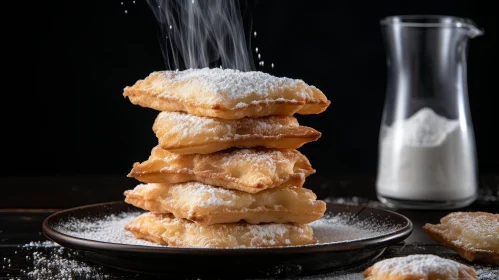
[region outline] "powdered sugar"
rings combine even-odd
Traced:
[[[282,128],[300,127],[297,121],[294,117],[288,116],[273,116],[258,118],[246,118],[234,120],[229,120],[207,117],[201,117],[185,113],[177,112],[161,112],[158,116],[155,123],[154,129],[158,137],[158,133],[170,136],[177,135],[184,139],[188,139],[195,138],[199,135],[212,138],[219,140],[227,140],[250,136],[254,137],[259,136],[272,135]]]
[[[338,243],[371,238],[391,233],[399,229],[399,226],[393,225],[387,221],[383,223],[378,219],[359,220],[353,213],[341,213],[336,215],[326,215],[322,218],[310,224],[314,231],[314,236],[318,239],[320,243]]]
[[[481,280],[495,280],[499,279],[499,269],[495,268],[492,266],[484,266],[476,264],[474,266],[476,271],[477,277]]]
[[[105,279],[114,279],[118,278],[123,279],[133,276],[127,273],[105,268],[96,264],[89,263],[84,260],[86,254],[81,251],[72,250],[61,246],[51,241],[33,241],[23,245],[19,245],[19,251],[15,251],[15,256],[12,260],[12,268],[8,271],[12,273],[5,275],[11,279],[64,279],[68,280],[73,279],[94,279],[98,280]],[[9,258],[8,262],[10,267],[11,260]],[[4,271],[0,271],[1,275]]]
[[[429,146],[433,147],[441,144],[450,133],[458,128],[459,124],[457,120],[450,120],[437,114],[431,108],[423,108],[416,113],[404,122],[397,122],[395,126],[404,126],[403,141],[405,145],[422,147]]]
[[[216,131],[219,122],[216,121],[217,119],[206,117],[201,117],[185,113],[177,112],[161,112],[156,119],[156,123],[166,122],[170,122],[174,124],[167,133],[170,134],[174,134],[178,133],[183,137],[191,137]]]
[[[182,189],[179,191],[185,191],[190,193],[194,205],[201,207],[224,206],[233,206],[238,197],[233,191],[218,187],[215,187],[201,183],[197,182],[187,182],[189,183],[179,184],[171,187],[171,191],[174,192],[178,189]]]
[[[71,218],[64,222],[59,224],[54,227],[59,232],[75,237],[104,242],[124,244],[150,246],[159,246],[153,243],[137,239],[130,233],[124,229],[125,225],[140,215],[142,212],[124,212],[116,215],[113,214],[104,216],[100,218],[88,219],[90,218]]]
[[[90,266],[83,262],[73,259],[66,258],[64,255],[64,251],[62,249],[56,251],[48,256],[40,252],[33,252],[32,258],[33,266],[26,274],[30,279],[107,279],[111,276],[102,272],[102,268],[97,266]]]
[[[248,226],[250,230],[248,234],[258,239],[275,239],[275,236],[283,236],[287,231],[287,225],[285,224],[268,224],[264,227],[256,225],[248,225]]]
[[[423,276],[438,273],[440,275],[445,275],[451,278],[448,279],[457,279],[457,277],[464,268],[464,265],[452,260],[442,258],[434,255],[428,254],[424,255],[416,254],[404,257],[400,257],[388,259],[379,262],[374,265],[374,269],[378,270],[378,274],[391,275],[398,275],[410,274],[418,276]]]
[[[277,165],[281,162],[288,161],[289,163],[290,159],[286,155],[287,151],[275,150],[267,150],[245,149],[238,149],[226,154],[221,158],[222,166],[225,168],[229,168],[233,166],[238,166],[242,163],[246,163],[255,169],[263,172],[263,170],[265,174],[274,174],[277,170]]]
[[[451,236],[456,239],[452,241],[455,245],[464,247],[468,249],[493,250],[499,248],[499,214],[494,214],[482,212],[453,212],[442,219],[440,225],[434,226],[434,230],[439,232],[445,236]],[[457,231],[460,234],[456,234]]]
[[[276,240],[281,239],[284,235],[288,233],[290,225],[286,224],[267,224],[263,225],[244,225],[250,230],[241,237],[246,238],[250,238],[253,242],[258,243],[262,243],[266,245],[270,245],[272,246],[276,244]],[[289,239],[287,239],[284,241],[287,245],[291,243]],[[297,227],[297,229],[302,235],[303,230]]]
[[[269,92],[281,90],[285,88],[295,87],[299,83],[304,83],[304,81],[287,78],[275,77],[269,74],[257,71],[242,72],[238,70],[214,68],[205,68],[201,69],[190,69],[182,71],[170,72],[164,72],[167,82],[177,83],[194,82],[200,83],[206,91],[211,91],[216,93],[210,103],[231,102],[253,96],[259,99],[265,99],[269,96]]]
[[[464,137],[458,120],[448,119],[437,114],[431,108],[423,108],[407,119],[398,120],[390,127],[383,126],[381,131],[380,148],[377,182],[377,192],[379,196],[395,199],[424,201],[445,203],[451,206],[453,202],[471,201],[477,190],[474,148],[471,141]],[[417,207],[413,203],[411,207]]]
[[[56,247],[60,247],[60,245],[54,242],[50,241],[32,241],[28,243],[23,245],[22,247],[25,248],[47,248]]]
[[[473,212],[477,215],[470,215],[466,212],[455,212],[448,215],[448,218],[447,222],[455,227],[459,228],[466,232],[470,235],[489,235],[486,233],[499,233],[499,214],[491,215],[479,215],[480,212]],[[495,239],[499,238],[496,234]]]

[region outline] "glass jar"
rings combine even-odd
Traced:
[[[477,192],[477,167],[474,135],[468,100],[466,64],[468,39],[483,34],[473,22],[467,19],[444,16],[418,16],[389,16],[380,21],[387,56],[387,89],[379,140],[379,157],[376,190],[379,200],[391,207],[425,209],[451,209],[467,206],[475,200]]]

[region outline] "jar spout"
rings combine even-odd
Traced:
[[[478,36],[480,36],[484,34],[484,30],[479,28],[472,22],[462,22],[458,24],[468,32],[466,33],[469,38],[474,38]]]

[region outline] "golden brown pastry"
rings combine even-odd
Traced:
[[[305,143],[317,140],[321,135],[321,133],[312,128],[299,125],[295,117],[287,116],[273,116],[254,119],[250,118],[246,118],[237,120],[227,120],[218,118],[202,117],[195,116],[184,113],[172,112],[161,112],[156,119],[153,128],[159,141],[160,147],[173,153],[186,154],[200,153],[205,154],[223,150],[233,147],[244,148],[264,147],[268,148],[291,149],[295,149],[300,147]]]
[[[217,68],[211,69],[205,68],[203,69],[191,69],[183,71],[171,71],[153,72],[145,80],[139,80],[134,86],[124,88],[124,96],[129,98],[132,103],[162,111],[183,111],[194,115],[214,117],[229,119],[239,119],[245,117],[259,117],[273,115],[283,115],[290,116],[295,113],[304,114],[317,114],[322,112],[329,106],[330,102],[320,90],[299,80],[275,77],[265,73],[253,71],[245,72],[229,69],[221,69]]]
[[[197,224],[184,219],[179,219],[170,214],[163,214],[145,213],[140,216],[126,225],[125,229],[131,232],[137,238],[144,239],[158,244],[179,247],[205,247],[224,248],[247,247],[266,247],[291,246],[313,244],[317,242],[313,235],[312,228],[306,225],[278,224],[251,225],[243,223],[223,224],[219,224],[203,227]]]
[[[316,195],[308,189],[295,187],[281,188],[274,188],[253,194],[206,185],[198,182],[189,182],[175,185],[157,184],[140,184],[133,190],[125,191],[126,202],[140,208],[156,213],[171,213],[178,218],[183,218],[193,221],[202,226],[207,226],[212,224],[235,223],[243,220],[250,224],[269,223],[290,223],[303,224],[312,222],[322,217],[326,209],[326,203],[316,199]]]
[[[291,186],[301,187],[308,175],[315,173],[307,158],[297,150],[287,149],[278,150],[274,149],[237,149],[222,151],[210,154],[194,154],[184,155],[171,153],[157,146],[152,150],[151,155],[147,161],[140,163],[135,163],[128,177],[132,177],[144,183],[160,183],[173,184],[194,181],[230,189],[234,189],[251,193],[255,193],[269,188]]]
[[[456,251],[464,258],[470,261],[478,260],[487,263],[499,265],[499,214],[494,214],[483,212],[453,212],[444,217],[440,220],[440,224],[435,225],[427,223],[423,228],[430,236],[431,238],[447,247]]]
[[[364,274],[365,280],[478,280],[474,269],[460,263],[433,255],[428,254],[426,255],[411,255],[403,257],[397,257],[383,260],[376,263],[372,266],[365,270]]]

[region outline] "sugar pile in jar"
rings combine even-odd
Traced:
[[[474,146],[470,139],[465,136],[457,120],[451,120],[438,115],[431,108],[422,108],[408,119],[396,122],[390,127],[383,127],[381,132],[377,187],[378,194],[391,198],[413,200],[461,200],[473,197],[476,193],[476,178]]]

